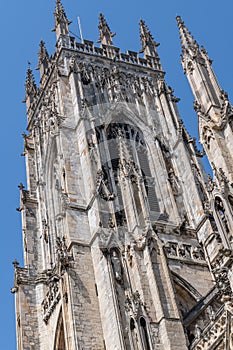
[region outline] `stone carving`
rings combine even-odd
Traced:
[[[120,282],[122,279],[122,271],[121,260],[120,260],[118,251],[116,249],[112,249],[111,254],[111,261],[113,268],[114,274],[117,281]]]
[[[206,145],[207,149],[210,149],[211,141],[215,139],[213,132],[208,126],[204,126],[206,127],[203,127],[202,135],[203,143]]]
[[[191,246],[187,245],[185,245],[181,243],[182,244],[178,244],[178,256],[182,258],[189,258],[187,259],[191,258]]]
[[[228,277],[228,273],[229,271],[227,267],[221,267],[214,270],[213,270],[215,277],[217,286],[222,296],[222,300],[225,301],[230,300],[232,292],[231,289],[230,282]]]
[[[143,93],[147,95],[149,100],[154,94],[154,89],[152,80],[148,76],[139,77],[130,73],[119,71],[118,67],[114,65],[111,69],[95,65],[89,65],[83,62],[79,63],[75,63],[76,59],[75,57],[72,57],[70,61],[70,71],[80,73],[82,83],[85,86],[89,85],[92,80],[98,89],[98,93],[103,97],[100,98],[105,98],[105,92],[107,92],[108,98],[110,102],[117,102],[121,101],[132,102],[134,103],[136,98],[139,104],[144,104]]]
[[[211,322],[203,329],[201,329],[197,324],[195,328],[196,333],[196,337],[192,345],[192,349],[197,350],[208,350],[213,348],[220,350],[226,349],[225,348],[223,338],[227,328],[229,326],[229,322],[233,322],[232,321],[227,314],[227,312],[222,309],[221,312],[216,319],[215,322]],[[217,348],[214,345],[218,344]]]
[[[79,71],[81,76],[81,80],[84,85],[88,85],[91,82],[90,67],[86,65],[83,63],[82,62],[79,66]]]
[[[230,231],[228,221],[226,214],[225,208],[222,201],[220,197],[216,197],[215,200],[215,208],[217,215],[224,230],[228,235]]]
[[[142,301],[139,293],[136,289],[136,291],[126,297],[125,304],[125,308],[128,313],[136,319],[139,315],[141,310],[144,305],[143,301]]]
[[[44,239],[47,244],[48,242],[48,225],[46,220],[44,218],[42,221],[42,234]]]
[[[70,72],[74,72],[73,73],[77,74],[81,71],[80,70],[78,66],[76,57],[73,55],[70,59],[69,66]]]
[[[115,227],[115,223],[112,215],[110,215],[108,223],[108,227],[111,229],[113,229]]]
[[[206,310],[210,320],[212,322],[215,320],[216,314],[212,306],[210,305],[209,305]]]
[[[214,164],[215,163],[211,163],[212,167],[214,171],[214,173],[218,181],[220,187],[224,189],[226,185],[227,186],[229,182],[229,181],[226,176],[222,168],[217,169]]]
[[[59,283],[60,277],[56,275],[54,275],[49,278],[48,283],[48,292],[47,292],[45,297],[41,304],[42,308],[42,316],[45,323],[46,324],[47,324],[50,318],[61,298],[61,294],[59,288]]]
[[[180,194],[180,188],[177,177],[176,176],[173,169],[171,167],[168,173],[168,179],[171,185],[172,191],[175,197],[176,196]]]
[[[135,241],[134,249],[137,251],[143,251],[146,246],[147,240],[147,232],[143,234],[136,240]]]
[[[98,193],[103,200],[109,201],[114,200],[115,196],[115,194],[110,191],[108,177],[107,178],[107,173],[104,168],[105,167],[101,167],[103,168],[97,171],[96,182],[96,193]]]
[[[203,249],[200,247],[195,247],[197,246],[193,247],[192,245],[191,250],[191,257],[192,255],[193,259],[200,260],[204,261],[205,259],[205,257]]]
[[[213,191],[216,186],[216,184],[214,180],[212,178],[210,174],[208,174],[207,179],[208,180],[207,185],[207,191],[210,193]]]
[[[98,232],[99,238],[99,246],[100,250],[105,254],[103,255],[111,255],[113,250],[116,250],[116,252],[121,251],[119,250],[123,248],[121,245],[121,237],[123,241],[123,238],[119,232],[114,229],[104,228],[100,228]],[[120,245],[120,249],[119,247]]]
[[[72,262],[73,258],[69,253],[65,242],[65,238],[63,237],[64,238],[57,237],[56,244],[57,244],[56,248],[57,254],[57,260],[61,267],[61,270],[65,269],[71,265],[71,260]]]
[[[55,309],[61,298],[61,296],[59,288],[59,277],[57,276],[53,276],[53,278],[49,280],[49,289],[47,293],[45,298],[42,303],[42,316],[45,323],[46,325]]]
[[[167,242],[164,246],[165,251],[168,256],[177,256],[177,248],[178,244],[176,243],[171,242]]]
[[[190,259],[198,261],[205,261],[205,258],[204,253],[201,247],[197,246],[192,246],[192,245],[174,242],[166,242],[164,246],[164,249],[167,256],[180,258],[181,259]]]
[[[67,193],[65,192],[61,192],[62,205],[64,210],[69,208],[70,206],[70,199]]]
[[[131,244],[127,246],[127,252],[126,250],[127,259],[131,268],[133,266],[134,254],[134,243],[131,243]]]
[[[195,99],[193,106],[194,110],[197,112],[198,116],[202,117],[203,118],[208,120],[208,114],[207,116],[203,109],[201,104],[196,100]]]
[[[195,337],[198,339],[202,338],[201,337],[202,331],[200,327],[200,325],[199,327],[196,323],[195,328]]]

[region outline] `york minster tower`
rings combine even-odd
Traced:
[[[15,280],[14,285],[18,350],[210,350],[233,350],[233,305],[232,301],[233,281],[232,254],[233,222],[233,110],[226,93],[220,88],[207,53],[193,38],[181,18],[177,17],[182,47],[182,64],[194,94],[201,142],[213,169],[213,179],[203,171],[202,154],[185,128],[177,108],[177,100],[172,90],[166,83],[157,48],[159,44],[154,39],[144,21],[140,21],[141,52],[128,51],[124,54],[114,44],[114,35],[102,14],[99,18],[99,46],[88,40],[76,41],[69,31],[69,21],[61,2],[57,0],[55,11],[55,31],[57,40],[55,53],[50,56],[42,40],[40,44],[39,55],[40,87],[36,86],[32,70],[28,67],[26,83],[27,132],[24,136],[24,152],[26,159],[27,187],[20,185],[20,204],[24,249],[24,268],[15,261]]]

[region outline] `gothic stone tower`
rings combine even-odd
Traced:
[[[215,316],[212,323],[206,327],[201,329],[200,338],[196,343],[197,349],[233,349],[233,332],[232,328],[233,324],[233,305],[232,301],[233,281],[232,267],[233,229],[233,122],[233,108],[228,99],[227,93],[220,88],[212,67],[212,61],[208,56],[207,52],[204,48],[199,46],[190,33],[179,16],[177,18],[182,47],[182,54],[181,59],[185,74],[186,74],[195,98],[194,107],[198,115],[199,131],[200,139],[213,170],[214,178],[209,177],[207,187],[208,199],[205,203],[205,215],[200,226],[199,242],[201,242],[208,257],[209,265],[219,291],[222,296],[221,300],[224,304]],[[205,227],[204,221],[209,218],[212,223],[212,230],[208,230],[202,231],[201,226]]]
[[[100,47],[95,47],[92,41],[76,42],[69,32],[69,22],[61,2],[57,0],[55,12],[56,51],[52,56],[48,55],[44,42],[40,44],[39,57],[40,87],[36,86],[31,68],[28,68],[26,84],[26,101],[28,124],[28,133],[24,136],[27,176],[27,189],[20,185],[24,251],[24,268],[15,263],[15,284],[12,290],[15,294],[18,350],[139,350],[232,349],[231,328],[232,321],[230,273],[231,269],[232,205],[232,165],[229,161],[232,138],[231,108],[226,98],[219,89],[206,53],[195,44],[180,18],[178,18],[184,53],[183,62],[195,94],[199,111],[201,139],[216,172],[214,180],[206,183],[201,161],[202,154],[197,150],[194,139],[190,137],[184,127],[176,106],[177,101],[171,88],[166,85],[163,71],[157,51],[157,45],[143,20],[139,21],[143,57],[136,52],[128,51],[124,54],[113,43],[113,35],[104,17],[100,15]]]

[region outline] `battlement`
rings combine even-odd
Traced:
[[[122,53],[119,48],[110,45],[106,45],[102,44],[102,47],[96,47],[93,41],[85,40],[81,43],[77,42],[74,37],[70,37],[70,47],[68,47],[77,51],[96,56],[100,56],[106,58],[116,61],[137,65],[157,70],[162,70],[160,63],[159,57],[146,56],[145,58],[140,57],[140,53],[128,50],[126,53]]]

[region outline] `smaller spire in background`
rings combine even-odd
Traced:
[[[39,63],[38,61],[38,67],[46,61],[48,62],[49,58],[49,55],[46,48],[45,43],[45,42],[41,40],[40,43],[40,48],[38,54]]]
[[[102,44],[107,45],[113,45],[113,43],[112,39],[116,34],[111,32],[111,31],[105,19],[105,18],[102,13],[99,16],[99,26],[98,26],[100,33],[100,37],[98,41],[99,42]]]
[[[25,85],[26,91],[26,95],[31,95],[31,94],[36,92],[37,87],[36,86],[35,79],[31,68],[31,64],[32,63],[28,62],[28,67],[26,77],[26,81]]]

